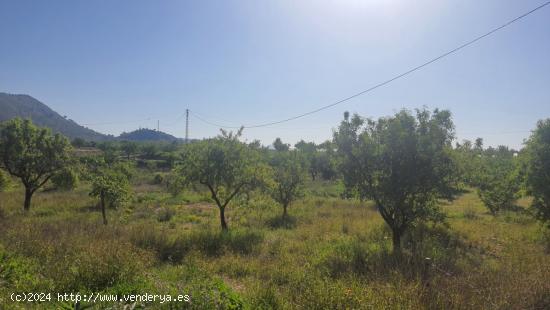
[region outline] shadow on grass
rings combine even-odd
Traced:
[[[210,257],[217,257],[229,252],[241,255],[253,254],[265,237],[261,232],[249,230],[239,230],[223,232],[208,229],[176,236],[170,234],[165,230],[157,230],[145,226],[141,227],[135,227],[130,233],[130,240],[138,247],[154,251],[157,255],[158,259],[163,261],[179,263],[189,252],[195,251]]]
[[[422,279],[426,280],[437,274],[450,276],[460,272],[457,262],[469,248],[454,232],[444,227],[433,227],[421,226],[413,229],[402,238],[402,253],[393,253],[391,246],[391,240],[389,232],[382,230],[376,232],[377,236],[370,236],[366,238],[356,237],[335,242],[323,253],[318,261],[317,266],[333,278],[344,278],[350,275],[364,277],[370,279],[385,279],[393,274],[398,273],[408,279]]]
[[[267,226],[273,229],[292,229],[296,228],[297,224],[297,221],[295,217],[291,216],[281,217],[282,216],[277,216],[267,220],[266,223]]]

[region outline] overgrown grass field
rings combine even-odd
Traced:
[[[75,309],[73,304],[55,302],[35,304],[13,303],[8,299],[12,292],[68,292],[178,294],[190,294],[191,303],[168,304],[150,303],[137,306],[155,309],[499,309],[547,309],[550,305],[550,258],[547,238],[540,224],[523,212],[529,199],[519,200],[520,209],[491,216],[473,191],[466,191],[450,203],[442,202],[448,220],[443,224],[418,226],[403,238],[403,256],[392,255],[391,232],[371,203],[340,199],[341,184],[329,182],[309,182],[306,197],[289,207],[290,220],[282,221],[282,208],[258,192],[231,202],[227,211],[229,233],[220,232],[218,212],[206,192],[188,190],[176,196],[169,195],[161,185],[155,185],[152,174],[143,169],[132,184],[135,194],[130,207],[106,210],[110,225],[103,225],[96,200],[88,197],[89,185],[83,182],[75,191],[41,191],[36,194],[30,212],[22,212],[23,189],[15,186],[0,195],[0,309]],[[83,304],[94,309],[124,309],[122,304]]]

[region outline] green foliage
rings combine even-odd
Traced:
[[[79,177],[74,168],[66,167],[66,168],[57,173],[53,177],[52,175],[51,181],[55,188],[59,190],[71,190],[75,189],[78,185]]]
[[[10,183],[10,179],[7,173],[0,169],[0,192],[5,190],[9,187]]]
[[[275,138],[277,139],[273,142],[273,146],[275,150],[281,152],[288,151],[290,147],[290,144],[284,144],[280,138]]]
[[[153,184],[154,184],[158,185],[163,183],[165,180],[165,179],[162,174],[157,173],[157,175],[156,173],[153,179]]]
[[[307,164],[308,171],[313,181],[315,181],[319,175],[325,180],[332,180],[338,175],[336,161],[335,146],[330,140],[318,145],[312,142],[306,142],[302,140],[295,144],[296,150],[301,154],[303,159]]]
[[[251,149],[237,139],[241,136],[242,129],[236,134],[223,132],[220,136],[213,139],[205,140],[187,145],[182,156],[182,162],[176,170],[181,179],[179,184],[199,184],[208,188],[212,197],[219,209],[222,230],[228,229],[225,219],[225,208],[234,197],[244,192],[251,190],[260,184],[268,173],[266,167],[261,164],[258,152]]]
[[[114,171],[123,175],[129,180],[133,178],[136,173],[135,169],[135,165],[133,162],[123,161],[118,161],[113,164],[109,165],[109,168]]]
[[[191,303],[182,305],[181,309],[229,309],[234,310],[247,309],[245,302],[241,296],[219,278],[208,275],[207,271],[190,264],[180,266],[174,268],[177,270],[170,270],[170,282],[182,281],[183,285],[179,285],[175,293],[181,294],[182,290],[191,297]]]
[[[175,167],[176,164],[179,159],[179,155],[174,151],[170,151],[172,152],[166,152],[162,153],[162,157],[165,162],[164,166],[167,168],[171,169]]]
[[[77,137],[71,141],[71,145],[76,148],[79,148],[87,146],[87,144],[85,140]]]
[[[0,283],[18,290],[33,288],[37,288],[39,282],[35,275],[38,268],[32,260],[10,253],[0,244]]]
[[[97,146],[103,153],[103,159],[106,163],[111,164],[112,164],[118,161],[119,157],[119,147],[117,143],[112,141],[106,141],[101,143],[100,142]]]
[[[92,185],[92,190],[89,194],[94,197],[103,197],[108,205],[115,208],[122,206],[130,200],[130,189],[127,177],[120,173],[114,171],[106,170],[95,176]]]
[[[122,141],[121,144],[121,148],[128,160],[129,160],[131,156],[135,154],[138,150],[138,144],[132,141]]]
[[[351,273],[359,275],[364,275],[374,266],[370,266],[374,256],[378,254],[384,249],[373,243],[369,248],[363,243],[356,239],[351,240],[345,240],[335,243],[321,255],[320,261],[318,264],[319,269],[326,273],[333,278],[341,277]]]
[[[92,188],[89,194],[90,196],[99,198],[104,224],[107,224],[106,209],[107,205],[113,208],[121,207],[131,199],[131,189],[128,180],[128,176],[123,173],[105,166],[106,167],[101,167],[95,171],[92,180]]]
[[[309,172],[313,180],[315,180],[317,176],[321,176],[322,179],[327,180],[333,180],[337,175],[336,165],[334,161],[334,154],[329,151],[317,151],[311,155],[310,160]]]
[[[297,199],[303,197],[304,193],[304,173],[305,175],[304,161],[300,158],[297,152],[277,152],[271,160],[271,165],[273,169],[273,182],[269,188],[269,193],[274,200],[283,206],[283,217],[287,218],[287,209],[289,205]]]
[[[495,154],[491,151],[480,156],[481,166],[477,175],[478,193],[481,200],[493,215],[497,214],[501,210],[511,208],[518,197],[518,193],[520,186],[520,180],[517,167],[513,153],[504,147],[500,147],[501,151]]]
[[[550,119],[546,119],[538,122],[536,128],[527,142],[526,152],[527,162],[526,184],[529,191],[533,197],[532,207],[535,211],[537,216],[541,221],[550,223],[550,134]]]
[[[457,143],[453,153],[451,154],[454,156],[458,171],[458,176],[461,182],[467,186],[476,187],[480,186],[480,174],[482,165],[482,161],[481,159],[483,150],[482,147],[482,140],[478,137],[476,147],[472,147],[472,142],[468,140],[464,140],[462,144]]]
[[[71,225],[62,225],[58,222],[17,223],[2,240],[12,253],[17,250],[21,257],[9,256],[7,262],[11,261],[7,276],[10,281],[22,281],[13,285],[23,290],[47,288],[63,292],[75,292],[79,290],[86,290],[101,291],[105,289],[124,284],[128,285],[138,280],[140,271],[149,264],[151,256],[127,242],[116,239],[120,236],[116,230],[109,230],[77,220],[69,220]],[[26,270],[16,264],[23,259],[31,259],[37,261],[37,265],[27,263],[26,266],[31,266],[33,272],[31,278],[24,278]],[[50,282],[43,282],[44,278],[53,280]],[[0,248],[0,259],[3,253]]]
[[[49,129],[35,127],[30,120],[22,120],[17,118],[7,122],[0,127],[0,166],[14,176],[19,178],[25,187],[25,196],[24,209],[29,211],[32,196],[36,190],[43,186],[53,176],[67,166],[69,159],[70,144],[66,138],[58,134],[52,135]]]
[[[429,220],[441,220],[441,214],[438,210],[438,198],[448,193],[451,186],[451,177],[454,167],[450,154],[450,143],[453,138],[453,125],[450,112],[436,110],[432,113],[426,110],[418,110],[415,116],[404,110],[392,117],[382,118],[377,121],[365,120],[356,115],[350,121],[348,113],[334,135],[334,139],[341,157],[344,182],[348,195],[353,195],[363,199],[372,199],[382,217],[392,230],[394,249],[399,252],[401,237],[405,231],[418,222]]]
[[[143,157],[147,159],[154,159],[158,157],[160,151],[158,145],[154,143],[146,143],[148,144],[143,144],[141,147],[141,152],[143,153]]]

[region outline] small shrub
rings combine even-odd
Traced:
[[[30,291],[38,289],[39,281],[36,276],[38,267],[36,263],[29,259],[18,256],[7,252],[0,244],[0,283],[17,290],[23,291],[27,290]]]
[[[255,289],[250,299],[251,308],[260,310],[277,309],[281,308],[282,303],[276,293],[276,288],[273,286],[264,287],[266,286],[262,286]]]
[[[288,216],[285,217],[277,216],[271,218],[266,221],[266,223],[270,228],[275,229],[281,228],[290,229],[295,228],[297,224],[297,221],[295,217],[286,215]]]
[[[156,216],[158,221],[161,222],[169,222],[175,214],[175,212],[172,207],[164,206],[162,207],[161,207],[156,210]]]
[[[190,243],[189,239],[184,236],[176,238],[169,236],[167,232],[156,230],[148,226],[140,226],[132,229],[130,233],[130,239],[132,243],[141,248],[154,251],[160,261],[175,262],[180,262],[191,249],[192,244]]]
[[[164,176],[158,173],[154,175],[153,181],[152,183],[156,185],[159,185],[163,183],[164,181]]]
[[[330,276],[334,278],[340,277],[346,274],[351,273],[362,275],[366,274],[369,270],[369,261],[372,254],[363,243],[356,239],[348,240],[335,243],[322,258],[320,264],[321,268],[325,269]]]
[[[77,173],[73,169],[67,168],[62,170],[51,178],[51,181],[55,188],[59,190],[72,190],[78,186],[79,178]]]
[[[256,248],[263,240],[263,236],[261,233],[253,231],[235,231],[229,234],[230,240],[228,245],[230,250],[235,253],[243,255],[253,253]]]
[[[53,263],[52,269],[61,273],[65,272],[66,276],[61,276],[62,279],[56,283],[65,290],[71,291],[81,289],[87,289],[99,291],[114,286],[118,284],[131,282],[135,279],[137,274],[145,267],[143,264],[143,258],[146,254],[135,250],[125,244],[108,242],[99,242],[95,240],[74,254],[69,260],[61,260],[59,264]],[[116,247],[116,251],[112,251],[113,247]]]
[[[239,294],[235,292],[220,279],[211,277],[203,270],[199,269],[194,266],[187,266],[187,265],[182,268],[181,273],[176,274],[178,281],[184,281],[185,285],[181,288],[178,289],[178,293],[182,291],[191,296],[191,302],[190,309],[245,309],[245,303],[243,299]]]

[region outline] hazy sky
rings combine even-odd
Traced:
[[[162,130],[180,137],[184,137],[185,125],[182,115],[187,107],[213,122],[235,125],[260,123],[293,116],[339,100],[398,74],[441,54],[545,2],[541,1],[484,0],[428,1],[387,0],[281,1],[50,1],[0,0],[0,92],[30,94],[63,115],[100,132],[114,134],[142,127],[155,128],[158,118]],[[278,137],[291,144],[302,138],[319,142],[331,137],[345,110],[374,118],[389,115],[402,108],[435,107],[451,109],[459,139],[481,137],[490,145],[504,144],[518,148],[538,119],[550,117],[550,5],[543,9],[462,51],[409,76],[348,102],[303,119],[271,127],[245,130],[247,140],[260,139],[266,145]],[[199,138],[217,134],[217,128],[191,117],[190,137]]]

